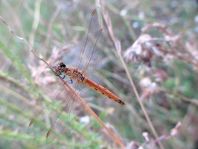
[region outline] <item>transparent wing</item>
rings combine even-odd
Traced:
[[[85,41],[80,51],[80,58],[78,64],[78,66],[79,68],[82,63],[83,59],[86,59],[86,63],[83,69],[84,74],[85,72],[89,66],[91,60],[94,54],[95,49],[97,41],[98,40],[102,30],[101,29],[97,31],[96,35],[96,39],[91,47],[87,48],[87,46],[89,38],[89,34],[94,26],[95,28],[94,21],[94,17],[96,13],[96,10],[94,9],[91,14],[91,16],[88,27],[87,33],[85,39]],[[63,109],[59,112],[54,121],[52,125],[50,126],[52,126],[49,130],[46,135],[48,137],[56,126],[56,125],[58,122],[58,120],[62,114],[62,113],[66,111],[66,112],[71,113],[73,109],[74,105],[75,105],[79,104],[77,100],[73,97],[69,96],[69,93],[65,92],[65,90],[64,89],[65,95],[66,93],[65,99],[62,103],[63,105]],[[63,75],[64,76],[59,75],[59,77],[64,84],[68,84],[69,81],[71,83],[70,79],[67,76]],[[74,88],[77,88],[78,83],[76,82],[78,81],[73,80],[73,84]],[[88,53],[89,57],[88,59],[86,55]]]

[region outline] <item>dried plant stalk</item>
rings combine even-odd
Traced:
[[[118,56],[124,68],[131,85],[133,92],[134,92],[138,102],[139,103],[142,110],[149,126],[153,134],[156,139],[159,138],[159,137],[156,131],[148,114],[140,98],[139,94],[132,78],[121,54],[121,44],[119,40],[118,40],[114,34],[112,25],[110,17],[108,13],[105,9],[105,5],[103,0],[99,0],[101,5],[101,10],[103,19],[107,29],[109,37],[112,42],[115,49],[116,49],[116,53]],[[162,149],[164,148],[161,142],[157,142],[160,148]]]
[[[73,99],[77,100],[76,102],[80,103],[86,112],[90,114],[90,115],[94,117],[101,127],[103,127],[106,131],[109,136],[115,143],[116,144],[120,146],[121,148],[125,148],[125,147],[120,138],[105,125],[104,123],[97,115],[90,107],[82,97],[70,86],[64,81],[63,84],[64,82],[64,87],[66,91]]]

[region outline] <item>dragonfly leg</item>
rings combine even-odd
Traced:
[[[64,76],[60,76],[61,79],[67,82],[69,81],[67,80],[65,80],[66,75],[62,75]],[[69,82],[71,84],[73,84],[73,81],[70,77]]]
[[[60,78],[64,80],[65,79],[65,75],[62,77]]]
[[[73,80],[71,78],[70,80],[70,84],[73,84]]]

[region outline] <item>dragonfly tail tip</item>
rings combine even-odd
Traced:
[[[122,105],[126,105],[125,104],[122,100],[117,100],[118,103]]]

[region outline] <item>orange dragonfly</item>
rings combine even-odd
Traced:
[[[44,62],[52,71],[55,75],[59,76],[60,80],[61,78],[63,82],[67,82],[68,81],[64,80],[67,75],[69,77],[71,81],[75,80],[78,84],[82,84],[86,86],[91,89],[95,90],[96,92],[101,94],[105,96],[109,99],[121,105],[125,105],[125,103],[121,98],[111,91],[105,87],[93,81],[87,77],[84,73],[85,71],[88,67],[90,61],[93,56],[97,41],[99,37],[99,36],[97,36],[92,49],[91,54],[87,63],[84,67],[82,71],[79,69],[70,67],[66,67],[66,65],[62,62],[61,61],[58,65],[54,66],[49,65],[45,60],[41,58],[36,54],[34,50],[32,50],[32,52],[35,56],[36,57]],[[83,46],[80,52],[80,59],[78,65],[81,63],[83,55],[85,52],[88,40],[88,35],[92,24],[93,18],[96,12],[96,10],[95,9],[92,13],[90,23],[89,21],[88,29],[85,41]],[[97,33],[100,33],[97,35],[101,35],[100,34],[102,30],[103,29],[99,29]],[[63,55],[62,53],[61,56]]]
[[[98,35],[97,38],[94,44],[93,49],[92,49],[90,58],[88,62],[82,72],[81,70],[80,70],[76,68],[70,68],[66,67],[66,65],[62,62],[58,64],[59,65],[53,67],[53,72],[58,76],[64,80],[64,79],[67,75],[71,80],[71,81],[73,80],[77,81],[77,83],[83,84],[88,87],[96,91],[97,92],[102,94],[113,101],[118,103],[121,105],[125,105],[125,104],[121,99],[121,98],[116,95],[108,89],[91,80],[86,76],[85,76],[83,72],[85,71],[93,55],[96,44],[99,37]],[[81,49],[80,62],[82,57],[82,56],[85,51],[88,39],[88,35],[91,28],[92,23],[93,19],[94,14],[95,16],[96,10],[93,10],[91,19],[89,23],[88,30],[86,37],[86,39],[83,48]],[[100,28],[98,33],[101,33],[102,29],[101,30]]]
[[[83,72],[75,68],[70,68],[66,67],[66,65],[62,62],[60,63],[56,66],[54,67],[54,71],[56,75],[61,77],[61,79],[65,80],[65,76],[69,76],[71,80],[76,80],[78,84],[79,83],[83,84],[99,93],[100,93],[107,97],[113,101],[118,103],[122,105],[126,104],[116,95],[106,88],[101,85],[98,84],[91,80],[82,73]]]

